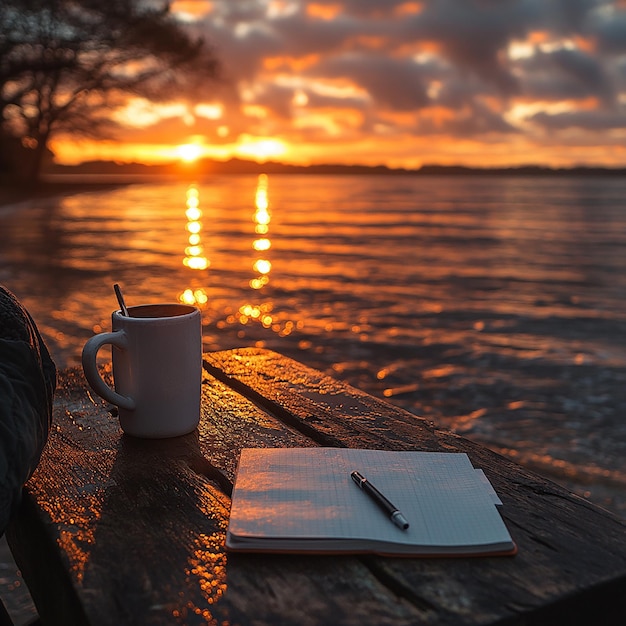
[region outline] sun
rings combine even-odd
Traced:
[[[202,149],[200,145],[196,144],[184,144],[179,146],[176,151],[181,160],[185,162],[190,163],[196,161],[200,157],[202,153]]]
[[[247,136],[242,136],[242,141],[238,146],[236,151],[238,155],[248,158],[252,158],[261,161],[267,160],[268,158],[279,157],[283,155],[287,152],[287,147],[282,140],[271,138],[251,138]]]

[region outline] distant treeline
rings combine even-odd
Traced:
[[[550,176],[554,175],[577,176],[622,176],[626,175],[626,168],[611,168],[582,166],[567,168],[556,168],[534,165],[494,168],[461,166],[425,165],[417,169],[391,168],[382,165],[376,166],[332,164],[321,164],[305,166],[272,162],[259,163],[240,159],[232,159],[227,161],[202,160],[191,164],[175,163],[151,165],[136,163],[120,163],[109,161],[92,161],[73,166],[54,164],[47,167],[44,173],[48,174],[129,175],[181,175],[204,176],[214,174],[266,174],[387,175],[489,175]]]

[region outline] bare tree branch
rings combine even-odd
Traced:
[[[59,132],[105,136],[116,128],[108,114],[111,101],[120,101],[122,94],[131,94],[155,100],[164,100],[176,95],[191,96],[198,81],[212,81],[218,77],[218,64],[213,50],[201,39],[193,39],[171,15],[169,3],[156,0],[3,0],[0,9],[0,134],[17,138],[36,148],[32,151],[31,176],[37,178],[50,137]]]

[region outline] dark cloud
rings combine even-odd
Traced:
[[[569,76],[580,84],[586,86],[589,92],[595,94],[604,93],[608,96],[612,92],[608,78],[601,62],[596,58],[580,50],[565,48],[556,50],[548,55],[553,62],[554,66]]]
[[[274,3],[251,0],[215,0],[205,22],[196,25],[216,47],[233,86],[246,95],[245,102],[265,107],[285,137],[294,132],[294,94],[298,91],[308,96],[299,113],[309,110],[352,109],[363,117],[362,131],[372,131],[378,125],[399,133],[409,128],[416,135],[437,133],[467,137],[508,136],[526,131],[520,111],[510,114],[517,104],[525,105],[534,128],[583,129],[596,133],[623,128],[626,91],[626,7],[616,0],[421,0],[413,3],[402,0],[322,0]],[[243,129],[245,120],[232,90],[228,113]],[[550,106],[556,102],[572,108],[557,115]],[[446,112],[437,119],[435,108]],[[402,120],[393,130],[394,119]]]
[[[266,19],[267,11],[266,3],[255,0],[218,1],[212,3],[213,10],[210,15],[212,21],[217,22],[227,28],[232,28],[242,23],[261,22]]]
[[[372,54],[356,53],[350,53],[332,59],[322,64],[316,68],[316,72],[326,76],[349,78],[368,92],[375,103],[381,107],[399,111],[415,110],[427,105],[430,101],[425,88],[422,69],[419,64],[410,59],[396,59]]]
[[[607,54],[621,54],[626,53],[626,10],[619,13],[612,13],[599,16],[591,21],[591,31],[597,39],[599,52]]]
[[[539,5],[542,9],[538,14],[540,21],[538,25],[549,29],[555,33],[568,35],[575,34],[585,34],[588,30],[590,20],[595,12],[604,5],[608,5],[613,3],[605,0],[539,0]]]
[[[620,111],[599,111],[595,110],[589,111],[580,111],[552,114],[544,112],[537,113],[530,118],[530,121],[546,129],[554,130],[577,129],[600,131],[606,131],[626,128],[626,110]]]
[[[393,14],[396,8],[406,3],[406,0],[345,0],[341,3],[345,13],[362,16],[374,16],[389,15]],[[335,5],[338,3],[331,0],[325,0],[319,4]]]
[[[582,99],[590,97],[596,97],[606,105],[611,105],[615,99],[615,88],[612,77],[608,73],[600,59],[580,50],[569,48],[561,48],[546,52],[538,52],[524,64],[526,80],[525,96],[552,101],[566,99]]]
[[[291,117],[292,103],[294,95],[294,88],[282,86],[270,83],[266,83],[258,87],[258,93],[254,100],[255,104],[271,109],[272,113],[280,118],[286,119]]]
[[[213,13],[209,14],[205,22],[205,31],[210,39],[224,55],[226,61],[233,59],[240,60],[244,54],[252,54],[256,63],[266,57],[277,55],[296,57],[311,54],[326,54],[341,48],[350,38],[362,33],[367,26],[354,19],[342,14],[331,20],[312,19],[306,14],[304,2],[297,10],[276,15],[254,12],[233,11],[230,7],[239,3],[222,0],[216,3],[218,9]],[[262,2],[256,2],[257,7],[262,6]]]
[[[468,110],[460,112],[446,127],[447,132],[454,136],[463,137],[485,137],[493,134],[502,135],[518,134],[520,131],[509,123],[498,113],[493,111],[486,106],[479,102],[475,102]]]
[[[249,81],[254,79],[262,67],[263,59],[269,57],[276,56],[284,53],[285,49],[282,42],[272,32],[265,29],[256,28],[242,29],[241,34],[236,34],[236,30],[225,28],[223,24],[208,22],[203,29],[203,33],[215,48],[218,56],[224,68],[224,78],[235,84],[238,80]]]
[[[491,136],[507,136],[520,133],[520,130],[510,124],[502,117],[500,113],[491,109],[485,103],[475,100],[461,108],[449,111],[454,115],[449,116],[443,124],[438,120],[436,115],[432,117],[427,115],[419,118],[414,129],[416,135],[420,136],[441,134],[461,138],[479,138],[485,141]]]
[[[452,63],[464,71],[469,72],[496,86],[505,95],[512,95],[518,91],[518,81],[508,66],[504,54],[510,41],[516,38],[524,38],[527,34],[536,11],[531,3],[525,2],[485,0],[438,0],[426,4],[423,11],[406,20],[401,32],[405,40],[433,42],[439,45],[442,54]]]
[[[271,28],[283,43],[285,52],[290,55],[295,56],[314,54],[326,54],[342,50],[350,40],[372,30],[368,24],[344,15],[339,15],[332,20],[310,19],[303,11],[283,17],[279,17],[271,21]]]

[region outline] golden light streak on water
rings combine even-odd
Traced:
[[[265,173],[258,176],[255,198],[254,230],[256,234],[268,235],[271,216],[269,209],[269,196],[268,192],[269,178]],[[238,321],[242,324],[246,324],[251,321],[258,321],[266,328],[275,328],[274,319],[270,312],[274,306],[267,302],[260,304],[246,304],[240,307]],[[270,283],[269,275],[273,266],[268,258],[257,258],[253,261],[252,268],[257,275],[250,278],[249,285],[252,290],[259,292]],[[267,252],[271,247],[271,239],[267,236],[257,238],[252,241],[252,249],[256,252]]]
[[[187,219],[186,229],[188,233],[188,245],[185,249],[185,256],[182,262],[184,266],[192,270],[207,270],[210,266],[210,261],[204,253],[204,247],[202,243],[202,221],[203,213],[200,207],[199,189],[194,185],[189,185],[186,194],[186,207],[185,215]],[[205,289],[201,287],[189,288],[184,290],[179,296],[179,301],[186,304],[200,306],[206,305],[208,301],[208,296]]]

